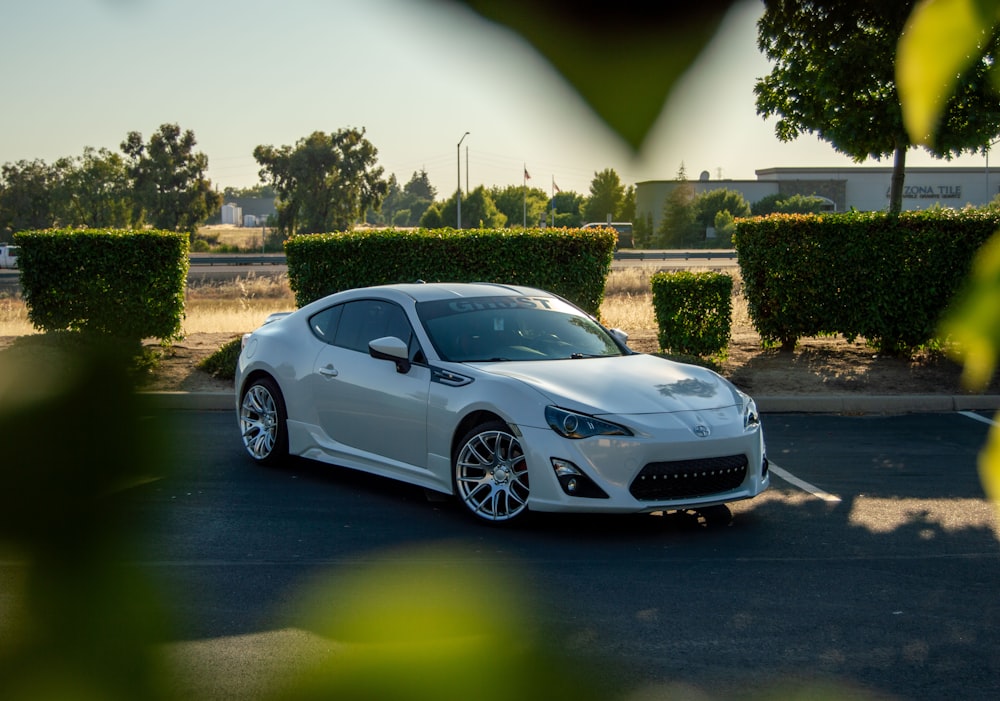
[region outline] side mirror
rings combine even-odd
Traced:
[[[377,359],[394,361],[396,365],[396,369],[398,373],[405,374],[409,372],[411,366],[407,344],[397,337],[388,336],[376,339],[369,342],[369,353],[372,357]]]
[[[613,328],[608,330],[617,340],[623,344],[626,344],[628,339],[628,334],[624,331],[618,328]]]

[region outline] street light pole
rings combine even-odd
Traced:
[[[471,133],[467,131],[463,135],[457,145],[457,191],[456,195],[457,211],[457,229],[462,229],[461,218],[461,198],[462,194],[461,185],[461,155],[460,148],[464,138]]]

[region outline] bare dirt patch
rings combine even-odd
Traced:
[[[727,360],[721,365],[720,372],[752,396],[823,395],[943,395],[972,394],[963,388],[961,381],[961,366],[945,357],[926,354],[909,359],[880,356],[862,341],[850,342],[841,337],[803,338],[793,352],[762,348],[759,337],[743,314],[734,317]],[[241,335],[231,331],[189,333],[182,339],[165,348],[151,340],[147,345],[162,355],[157,368],[143,379],[143,389],[149,391],[204,392],[232,392],[232,380],[214,377],[199,365],[227,343]],[[629,334],[629,345],[637,352],[658,353],[656,328],[632,328],[622,325]],[[983,393],[1000,395],[1000,382],[995,380]],[[0,336],[0,350],[13,343],[18,336]]]
[[[802,338],[793,352],[783,352],[777,348],[763,349],[756,331],[746,328],[733,329],[727,357],[720,372],[741,389],[754,396],[819,395],[847,395],[862,394],[878,396],[905,395],[942,395],[973,394],[962,386],[960,365],[941,355],[922,354],[909,359],[879,355],[863,341],[849,342],[842,337]],[[641,352],[657,352],[656,329],[631,332],[629,346]],[[982,394],[1000,394],[1000,384],[995,381]]]
[[[216,392],[228,392],[233,390],[232,380],[216,378],[198,366],[227,343],[241,335],[230,333],[194,333],[162,349],[155,344],[148,344],[162,354],[158,367],[145,381],[142,388],[147,391]]]
[[[759,336],[750,329],[734,330],[727,359],[721,367],[721,373],[746,392],[756,396],[778,396],[811,394],[842,395],[967,394],[961,383],[961,366],[944,357],[923,355],[910,359],[879,356],[862,341],[851,343],[842,338],[804,338],[792,352],[761,348]],[[198,333],[190,335],[166,349],[158,369],[148,379],[144,389],[152,391],[232,391],[231,381],[214,378],[199,367],[199,363],[237,335],[230,333]],[[654,353],[658,351],[655,329],[630,330],[629,346],[638,351]],[[1000,395],[1000,385],[995,381],[984,393]]]

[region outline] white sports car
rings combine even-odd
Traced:
[[[622,331],[610,331],[563,298],[538,289],[494,284],[433,284],[411,283],[356,289],[333,294],[290,313],[276,315],[244,338],[235,381],[238,420],[244,446],[254,461],[273,464],[290,454],[394,478],[456,497],[472,515],[489,522],[509,521],[529,511],[634,513],[702,509],[756,496],[770,485],[760,418],[753,400],[713,371],[629,350]]]

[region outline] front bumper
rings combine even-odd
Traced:
[[[753,498],[768,488],[770,483],[762,430],[758,427],[749,431],[733,428],[727,431],[714,426],[712,438],[698,438],[683,426],[658,431],[655,435],[605,436],[582,439],[565,439],[550,429],[521,426],[522,442],[529,466],[531,487],[530,508],[535,511],[566,512],[642,513],[691,509]],[[607,497],[571,496],[561,485],[553,467],[553,459],[569,462],[604,493]]]

